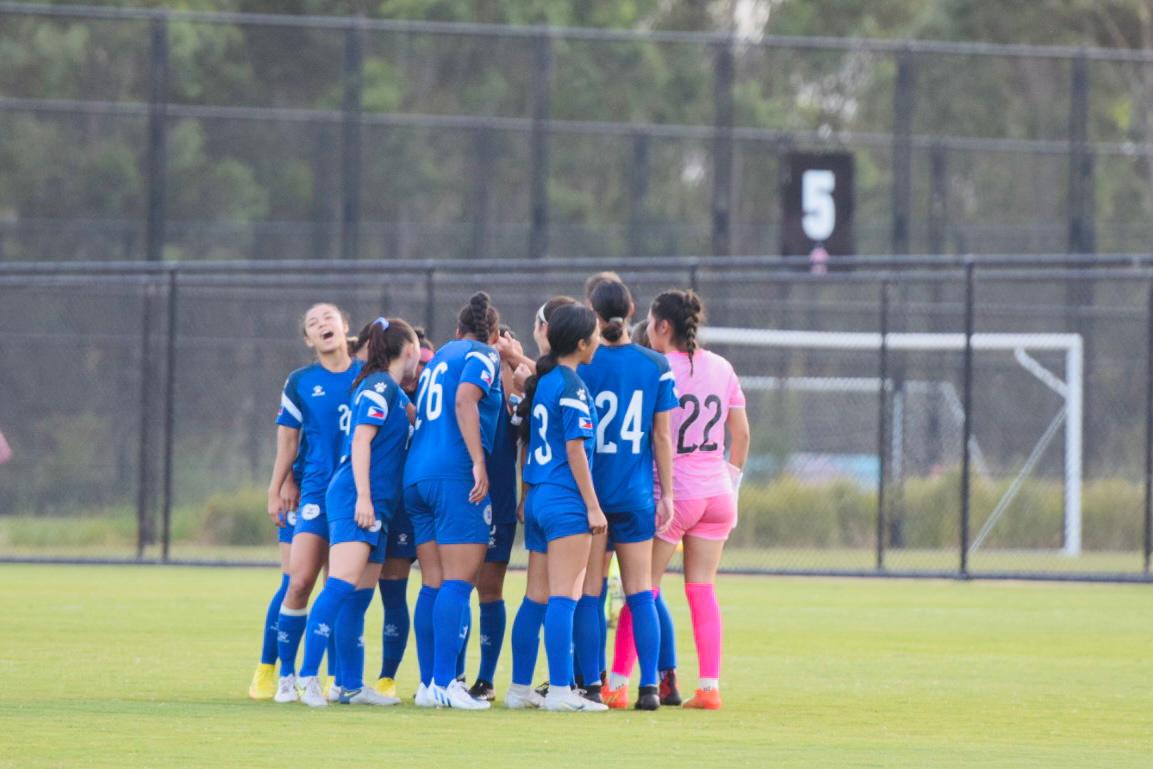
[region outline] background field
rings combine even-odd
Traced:
[[[253,569],[6,566],[0,566],[0,751],[0,767],[301,767],[401,762],[405,766],[571,766],[978,767],[1148,767],[1153,746],[1153,691],[1150,686],[1149,640],[1153,633],[1153,593],[1141,586],[724,578],[721,589],[727,625],[726,709],[718,713],[660,712],[573,716],[503,711],[475,714],[419,711],[407,705],[385,712],[332,708],[325,712],[247,701],[243,694],[255,660],[262,607],[274,586],[275,572]],[[678,637],[685,686],[693,685],[696,666],[690,636]],[[679,627],[688,630],[685,604],[676,577],[666,586]],[[399,679],[407,691],[416,677],[411,651]],[[515,574],[509,584],[510,612],[518,605],[522,582]],[[380,647],[369,632],[369,673],[373,673]],[[509,674],[507,648],[496,683],[503,691]],[[368,627],[379,628],[379,604],[373,604]]]

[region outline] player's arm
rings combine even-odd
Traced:
[[[657,506],[657,530],[663,532],[671,522],[674,511],[673,478],[673,449],[671,429],[671,411],[661,411],[654,415],[652,440],[654,457],[657,467],[658,477],[661,487],[661,496]]]
[[[469,495],[469,501],[474,504],[480,502],[488,494],[489,486],[480,427],[479,402],[486,394],[479,386],[466,382],[461,382],[457,389],[455,401],[455,412],[458,425],[471,460],[474,485]]]
[[[572,473],[587,509],[590,532],[595,535],[603,533],[607,530],[607,520],[601,508],[592,482],[591,471],[585,451],[584,444],[585,438],[568,439],[565,445],[568,462]]]
[[[726,421],[726,426],[730,434],[730,464],[737,470],[737,475],[734,479],[734,490],[739,487],[740,477],[747,461],[751,440],[750,429],[746,410],[742,408],[735,408],[730,410]]]
[[[370,482],[371,444],[379,428],[371,424],[357,424],[353,434],[350,459],[356,493],[355,516],[357,525],[366,529],[370,528],[375,521],[375,512],[372,504]]]
[[[291,476],[292,465],[296,458],[299,446],[299,429],[278,424],[276,442],[277,446],[272,475],[268,489],[268,500],[267,513],[278,526],[284,526],[281,515],[292,508],[294,500],[287,496],[286,482]]]

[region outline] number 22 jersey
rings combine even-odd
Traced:
[[[692,358],[692,366],[687,353],[675,351],[666,354],[674,374],[679,398],[679,407],[672,412],[671,425],[674,444],[674,494],[676,500],[701,499],[730,493],[732,486],[725,457],[725,428],[730,409],[745,408],[746,399],[734,370],[726,359],[707,350],[697,349]]]

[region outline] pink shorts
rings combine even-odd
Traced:
[[[674,503],[674,514],[671,524],[665,532],[657,534],[658,538],[670,543],[680,542],[686,535],[709,540],[724,541],[728,539],[737,517],[737,510],[735,496],[729,492],[708,498],[685,500],[676,499]]]

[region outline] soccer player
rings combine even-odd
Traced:
[[[576,304],[558,307],[548,320],[549,353],[537,361],[535,377],[530,378],[519,412],[528,441],[524,480],[529,487],[525,505],[525,542],[530,551],[547,553],[548,602],[544,620],[550,684],[541,708],[556,711],[606,711],[607,706],[584,698],[568,684],[573,680],[573,620],[589,556],[592,536],[602,536],[608,526],[592,483],[593,448],[597,417],[586,386],[575,372],[578,366],[591,361],[599,343],[596,316],[589,308]],[[522,702],[528,699],[523,690],[517,693]]]
[[[413,525],[423,584],[413,616],[422,678],[416,701],[419,706],[477,710],[490,708],[490,702],[473,698],[456,673],[466,626],[471,590],[487,550],[492,521],[486,454],[492,452],[497,422],[504,405],[499,369],[499,355],[493,347],[499,328],[499,315],[485,292],[477,292],[461,310],[458,317],[457,340],[440,347],[421,376],[416,407],[416,428],[404,475],[406,508]]]
[[[330,545],[328,578],[308,617],[305,651],[301,667],[301,701],[314,708],[328,705],[316,672],[330,640],[335,637],[341,679],[339,699],[340,703],[383,706],[399,704],[399,699],[383,695],[363,684],[364,656],[363,635],[365,614],[375,593],[385,555],[388,525],[399,505],[403,489],[401,480],[410,434],[409,402],[398,384],[412,375],[420,359],[417,337],[406,321],[381,317],[369,324],[357,339],[367,361],[354,382],[352,430],[346,439],[340,465],[329,484],[326,501]]]
[[[648,335],[654,349],[667,354],[679,391],[679,407],[672,414],[672,433],[674,437],[674,516],[669,528],[657,535],[653,555],[654,583],[657,587],[678,544],[683,542],[685,590],[690,609],[699,666],[700,683],[695,695],[683,707],[715,710],[721,707],[719,683],[722,646],[722,621],[714,584],[723,546],[737,520],[737,496],[750,441],[745,398],[732,365],[720,355],[698,348],[697,337],[704,313],[700,298],[692,291],[673,290],[658,295],[651,305],[648,321]],[[731,438],[729,460],[725,459],[725,429]]]
[[[383,606],[382,639],[382,659],[380,675],[375,687],[380,694],[389,697],[396,697],[395,675],[403,659],[409,635],[411,620],[407,599],[407,588],[412,563],[417,559],[413,527],[401,501],[388,528],[386,556],[379,582],[379,590]],[[411,379],[400,383],[401,388],[412,403],[416,401],[416,390],[420,375],[436,350],[419,326],[415,330],[420,348],[420,361]]]
[[[278,617],[278,653],[282,668],[274,701],[282,703],[295,702],[298,698],[295,675],[297,653],[306,622],[308,600],[328,553],[328,525],[324,507],[327,488],[339,462],[341,450],[351,413],[348,403],[352,385],[361,368],[361,362],[353,358],[349,351],[347,318],[334,304],[321,303],[310,308],[302,320],[302,331],[306,344],[317,353],[317,361],[290,374],[283,389],[278,417],[278,451],[270,485],[270,493],[281,488],[291,472],[291,464],[299,442],[306,447],[300,484],[300,503],[293,535],[289,567],[289,582]],[[330,670],[336,669],[330,654]],[[275,519],[284,511],[277,509]]]
[[[631,613],[641,668],[640,691],[635,707],[642,710],[658,710],[660,703],[658,688],[659,621],[652,590],[652,554],[654,533],[667,527],[673,516],[672,449],[669,414],[677,405],[673,372],[665,356],[631,343],[626,323],[636,309],[629,289],[615,275],[596,282],[588,299],[597,316],[603,342],[591,363],[581,366],[577,372],[588,386],[599,416],[593,472],[594,485],[608,522],[608,533],[620,563],[625,595]],[[589,699],[599,699],[606,627],[603,603],[605,538],[594,537],[582,596],[577,608],[576,631],[577,660]],[[609,698],[616,707],[627,706],[627,683],[615,681],[609,686]],[[654,505],[654,459],[664,492]]]

